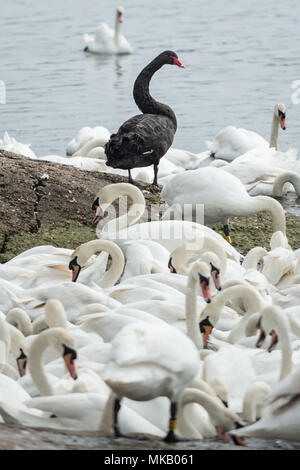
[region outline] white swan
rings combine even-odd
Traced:
[[[88,143],[97,140],[97,145],[101,145],[103,147],[110,137],[110,131],[106,128],[101,126],[97,126],[93,128],[87,126],[80,129],[74,138],[69,141],[66,148],[66,154],[69,156],[73,155]]]
[[[175,289],[168,289],[169,297],[165,297],[163,301],[154,299],[144,300],[148,292],[144,287],[141,291],[142,300],[138,302],[137,288],[133,286],[132,293],[132,298],[128,298],[132,292],[123,291],[122,286],[119,294],[123,294],[127,301],[126,305],[118,307],[116,309],[99,313],[82,314],[78,321],[83,329],[87,329],[90,331],[95,331],[106,341],[111,341],[120,328],[137,321],[141,321],[151,323],[164,320],[163,321],[175,326],[187,333],[193,340],[198,348],[202,348],[202,341],[198,324],[199,320],[197,310],[202,310],[205,303],[203,299],[197,297],[199,285],[202,291],[202,294],[206,302],[211,302],[211,297],[209,283],[210,270],[207,264],[199,261],[193,264],[189,273],[188,279],[184,278],[184,281],[187,285],[185,289],[185,295],[181,294],[176,294]],[[152,295],[157,298],[158,294],[154,286]],[[165,285],[163,291],[167,290]],[[174,279],[174,274],[170,276]],[[120,300],[120,296],[116,297]]]
[[[95,34],[91,34],[85,33],[83,36],[83,40],[86,46],[84,50],[87,51],[102,54],[129,54],[133,53],[132,48],[126,39],[121,33],[121,23],[123,22],[123,18],[124,8],[120,6],[116,8],[115,30],[110,29],[107,24],[101,23],[96,29]]]
[[[2,373],[7,375],[16,381],[19,376],[23,377],[26,373],[26,365],[29,346],[23,334],[13,326],[7,322],[6,323],[5,317],[1,311],[0,314],[0,339],[2,359],[0,368]],[[13,358],[9,357],[11,352]]]
[[[262,150],[259,148],[248,152],[242,155],[229,164],[223,167],[224,171],[238,177],[245,187],[247,191],[251,196],[262,195],[273,196],[274,192],[273,188],[274,182],[281,175],[286,172],[292,171],[298,174],[300,173],[300,163],[297,157],[297,150],[291,149],[284,153],[275,150],[274,148]],[[284,192],[292,192],[295,188],[291,183],[286,182],[284,188]]]
[[[249,216],[262,211],[270,211],[273,223],[273,231],[281,230],[285,234],[285,214],[280,204],[273,199],[263,196],[250,197],[239,179],[219,168],[209,167],[195,170],[187,171],[172,178],[164,187],[162,191],[161,196],[167,203],[170,207],[163,217],[186,218],[202,223],[204,218],[204,225],[213,226],[218,222],[222,222],[224,227],[224,232],[228,240],[230,240],[228,222],[229,217],[234,216]],[[186,216],[186,208],[190,210]]]
[[[171,442],[177,440],[174,432],[176,428],[177,403],[181,392],[196,375],[199,365],[199,358],[197,349],[190,339],[176,329],[166,324],[155,325],[146,323],[135,323],[122,329],[113,339],[111,353],[103,373],[103,378],[116,394],[114,406],[114,427],[115,437],[120,435],[117,418],[120,407],[120,400],[124,397],[140,401],[146,401],[159,396],[166,396],[171,400],[169,431],[165,440]]]
[[[72,281],[75,282],[78,278],[81,270],[86,264],[91,256],[100,251],[106,251],[111,257],[112,261],[109,270],[105,272],[101,283],[97,282],[103,287],[113,286],[118,280],[124,271],[125,259],[122,250],[113,241],[96,239],[82,244],[75,249],[71,256],[71,260],[69,264],[69,269],[72,270]],[[98,263],[94,263],[92,272],[88,274],[88,278],[97,276],[97,272],[94,271],[99,269]]]
[[[249,422],[254,422],[261,417],[266,404],[264,401],[266,397],[271,391],[271,387],[263,381],[258,381],[253,383],[246,392],[243,399],[243,408],[242,415],[245,420]]]
[[[94,215],[93,222],[98,224],[96,232],[99,238],[111,239],[118,243],[124,252],[125,244],[128,240],[134,240],[141,239],[152,240],[160,244],[169,251],[173,250],[184,242],[194,241],[201,242],[205,233],[216,239],[223,245],[227,256],[239,262],[241,255],[220,236],[219,234],[205,226],[188,221],[174,220],[166,220],[141,223],[137,223],[145,212],[145,200],[143,194],[137,187],[127,183],[118,183],[116,184],[108,185],[101,189],[96,196],[93,205]],[[113,201],[122,196],[127,196],[131,198],[133,203],[130,207],[127,213],[107,222],[104,226],[100,219]],[[157,252],[152,251],[154,258]]]
[[[63,328],[52,328],[41,333],[35,338],[30,347],[28,355],[28,366],[33,382],[42,395],[53,395],[54,391],[45,373],[43,366],[44,355],[46,350],[50,346],[61,352],[66,365],[70,374],[73,379],[77,379],[77,374],[74,361],[77,356],[76,352],[73,348],[74,342],[72,335]]]
[[[300,419],[300,398],[299,391],[300,369],[298,366],[294,371],[290,373],[278,384],[274,388],[267,397],[265,409],[260,420],[253,424],[243,428],[243,436],[248,436],[264,438],[270,438],[300,441],[299,431]],[[239,435],[239,430],[232,433]]]
[[[270,140],[270,144],[258,134],[254,132],[232,126],[226,127],[219,131],[219,132],[212,142],[206,142],[207,147],[214,156],[214,157],[223,159],[228,161],[232,161],[237,157],[257,147],[264,148],[273,147],[277,148],[278,132],[279,124],[282,129],[286,129],[285,116],[286,118],[286,108],[284,104],[276,104],[274,108],[271,133]]]
[[[9,152],[14,152],[12,153],[20,154],[32,159],[36,159],[37,157],[36,155],[31,148],[30,149],[31,144],[26,144],[19,142],[14,138],[9,136],[8,132],[6,131],[5,131],[3,139],[0,139],[0,148]]]
[[[0,310],[6,313],[11,309],[17,307],[23,307],[33,321],[36,318],[40,315],[45,304],[48,299],[55,298],[61,301],[67,314],[68,320],[74,322],[81,311],[88,305],[94,303],[100,303],[108,307],[113,308],[119,304],[99,288],[96,290],[84,285],[71,282],[66,282],[50,285],[44,284],[36,288],[28,289],[23,289],[8,281],[0,280],[1,291],[0,304]]]
[[[262,308],[264,304],[264,300],[257,292],[254,288],[248,285],[241,284],[229,287],[216,295],[210,305],[207,305],[201,313],[200,318],[200,327],[203,332],[204,344],[206,344],[209,336],[214,327],[213,335],[217,338],[224,339],[230,343],[235,343],[241,339],[244,335],[248,320],[252,313],[259,312]],[[223,334],[223,332],[216,332],[214,328],[222,315],[222,310],[226,303],[238,298],[240,298],[247,302],[247,309],[243,316],[239,319],[229,333]]]
[[[274,182],[273,187],[273,195],[276,197],[282,197],[284,192],[283,190],[284,188],[284,184],[288,182],[292,184],[295,191],[298,197],[300,197],[300,176],[298,173],[290,171],[286,171],[288,172],[284,172],[277,176]]]

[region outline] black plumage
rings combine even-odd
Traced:
[[[160,103],[153,98],[149,92],[149,83],[154,73],[166,64],[172,64],[183,67],[178,58],[176,53],[171,51],[165,51],[158,56],[143,69],[137,78],[134,85],[133,94],[136,104],[143,113],[135,116],[123,123],[116,134],[112,134],[109,140],[105,146],[105,151],[107,158],[106,164],[114,168],[127,169],[129,172],[129,181],[133,182],[130,171],[133,168],[154,165],[154,179],[153,184],[157,184],[157,179],[158,165],[161,157],[165,154],[172,144],[177,127],[177,122],[176,117],[173,111],[168,105]]]

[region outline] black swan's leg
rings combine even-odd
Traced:
[[[223,227],[223,232],[224,230],[225,237],[227,241],[227,242],[231,244],[232,242],[231,238],[229,234],[229,227],[226,223]]]
[[[134,185],[140,188],[145,188],[146,186],[147,185],[141,182],[138,182],[134,180],[133,179],[131,175],[131,170],[128,170],[129,178],[129,183]]]
[[[129,183],[134,184],[135,184],[135,182],[132,177],[131,172],[131,171],[132,170],[128,169],[128,173]]]
[[[177,413],[177,403],[175,402],[171,402],[170,412],[169,429],[168,433],[164,439],[165,442],[169,442],[170,443],[179,441],[178,437],[176,436],[174,432],[177,426],[177,421],[176,417]]]
[[[121,407],[120,399],[116,398],[115,397],[114,406],[114,435],[117,439],[117,437],[121,437],[122,435],[119,429],[118,422],[118,414]]]
[[[158,164],[155,163],[154,166],[154,176],[153,185],[159,186],[158,185],[157,179],[158,169]]]

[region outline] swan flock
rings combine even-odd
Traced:
[[[72,165],[87,170],[128,175],[128,183],[117,183],[95,188],[92,206],[96,238],[72,249],[50,246],[38,246],[27,250],[0,266],[0,422],[60,430],[96,431],[117,438],[139,432],[164,440],[166,446],[183,438],[192,439],[218,438],[226,443],[230,437],[236,445],[247,445],[247,437],[272,438],[300,442],[300,350],[300,252],[292,249],[287,238],[285,212],[276,198],[284,197],[288,190],[300,195],[300,167],[294,151],[278,151],[279,129],[286,130],[286,106],[276,103],[273,115],[270,143],[258,134],[231,126],[221,130],[212,142],[208,142],[205,155],[172,148],[178,120],[171,107],[155,100],[150,94],[149,87],[152,76],[166,64],[185,68],[175,52],[166,49],[144,67],[134,83],[133,97],[141,113],[129,118],[112,135],[105,127],[83,128],[67,146],[67,157],[51,156],[37,157],[31,149],[5,134],[0,146],[5,149],[22,153],[29,158]],[[272,221],[270,248],[256,246],[243,257],[234,247],[234,237],[230,233],[230,218],[250,215],[269,211]],[[133,51],[120,30],[124,9],[118,6],[114,31],[102,22],[93,34],[84,33],[85,51],[102,54],[127,54]],[[159,220],[140,222],[146,208],[143,186],[146,182],[155,185],[167,207]],[[128,198],[130,205],[126,213],[105,221],[106,211],[122,197]],[[224,238],[212,229],[219,222],[223,224]]]

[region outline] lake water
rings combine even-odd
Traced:
[[[299,126],[300,104],[292,104],[292,83],[300,78],[300,30],[299,25],[300,3],[296,1],[254,0],[215,0],[211,2],[186,0],[127,0],[123,2],[125,8],[123,32],[134,49],[132,56],[101,56],[83,52],[82,33],[94,31],[96,26],[102,21],[113,27],[117,3],[107,0],[16,0],[9,2],[1,1],[1,35],[0,48],[1,72],[0,79],[6,84],[6,105],[0,104],[0,138],[5,130],[22,142],[31,143],[36,155],[55,154],[64,155],[67,142],[84,126],[104,125],[112,132],[117,130],[121,123],[138,112],[132,96],[133,83],[140,70],[159,53],[166,49],[175,50],[186,69],[167,66],[160,70],[152,80],[151,92],[157,99],[170,105],[177,115],[178,127],[173,146],[200,153],[205,147],[204,141],[213,138],[220,128],[230,124],[254,130],[269,139],[274,104],[281,101],[287,105],[287,131],[280,132],[279,145],[281,150],[299,146]]]

